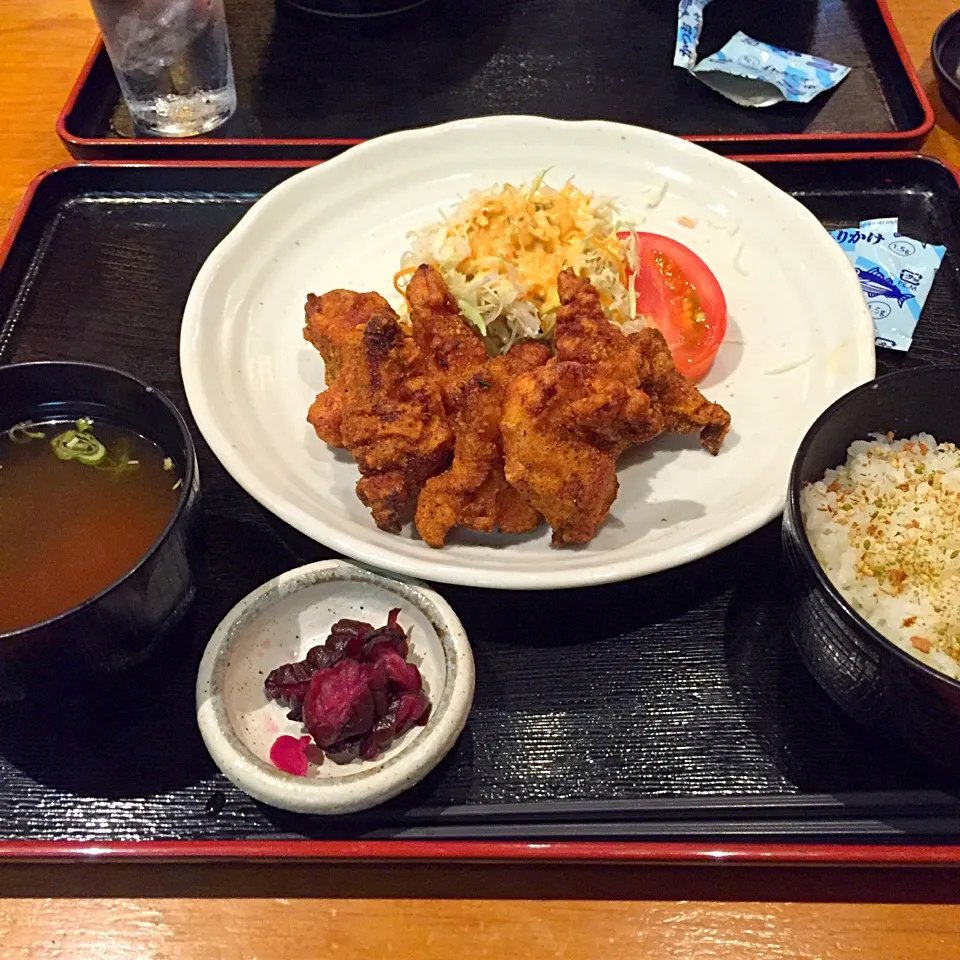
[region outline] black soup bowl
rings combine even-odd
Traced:
[[[960,682],[932,669],[885,638],[855,611],[827,576],[815,556],[803,525],[799,495],[804,484],[821,479],[827,469],[844,464],[849,443],[891,430],[898,439],[926,431],[939,441],[960,444],[960,365],[911,367],[862,385],[838,400],[819,417],[802,440],[791,472],[782,527],[782,540],[796,606],[790,619],[790,631],[807,668],[836,703],[855,719],[919,753],[935,764],[960,773]]]
[[[410,12],[431,2],[431,0],[276,0],[279,6],[289,8],[298,12],[323,17],[350,20],[366,20],[390,17]]]
[[[948,16],[937,28],[931,43],[931,58],[935,75],[942,100],[954,117],[960,118],[960,77],[957,72],[960,68],[960,9]]]
[[[174,463],[182,484],[174,513],[164,530],[134,567],[104,590],[58,616],[15,631],[0,633],[0,702],[12,702],[38,694],[49,696],[59,677],[74,685],[81,679],[104,680],[147,659],[184,614],[194,596],[193,552],[200,502],[199,477],[194,444],[181,414],[165,395],[137,378],[110,367],[72,362],[39,362],[0,366],[0,429],[6,430],[23,421],[72,420],[85,415],[136,432],[157,444]]]

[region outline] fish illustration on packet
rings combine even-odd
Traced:
[[[915,299],[914,295],[902,289],[877,266],[870,268],[856,266],[856,271],[866,298],[885,297],[889,299],[895,299],[901,308],[908,300]]]
[[[926,244],[901,234],[897,217],[861,221],[857,228],[841,228],[831,232],[854,266],[874,322],[876,346],[901,351],[908,351],[924,305],[946,250],[942,245]]]

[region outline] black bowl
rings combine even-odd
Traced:
[[[848,444],[872,433],[892,431],[898,438],[926,431],[941,441],[960,442],[960,365],[914,367],[886,376],[853,390],[829,407],[808,431],[797,453],[791,473],[782,528],[782,543],[791,574],[796,606],[789,627],[804,663],[830,696],[854,718],[945,767],[960,769],[960,683],[921,663],[880,634],[855,612],[828,578],[815,557],[805,531],[800,510],[801,485],[822,478],[826,469],[845,463]]]
[[[946,18],[940,25],[934,35],[931,46],[931,56],[934,72],[942,100],[949,110],[956,118],[960,120],[960,80],[957,76],[957,71],[960,66],[960,9]]]
[[[432,1],[430,0],[276,0],[278,5],[302,13],[330,18],[349,20],[367,20],[406,14]]]
[[[194,445],[185,422],[172,402],[162,393],[130,375],[108,367],[70,362],[37,362],[0,367],[0,430],[26,420],[68,420],[87,415],[137,432],[158,444],[174,461],[183,483],[173,518],[149,550],[128,573],[88,601],[46,621],[16,631],[0,633],[0,700],[13,701],[35,693],[49,696],[57,681],[71,683],[109,676],[146,660],[186,611],[195,593],[192,565],[193,542],[199,510],[199,476]]]

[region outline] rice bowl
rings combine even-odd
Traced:
[[[851,444],[860,440],[868,446],[879,436],[887,445],[893,437],[910,442],[925,434],[942,442],[960,439],[960,363],[937,365],[918,365],[890,373],[852,390],[829,407],[808,430],[796,453],[788,487],[781,531],[786,591],[783,627],[795,645],[801,662],[830,698],[869,732],[914,751],[934,766],[954,773],[960,769],[960,680],[932,664],[910,641],[911,636],[924,636],[913,623],[906,638],[909,650],[886,634],[857,609],[850,596],[831,576],[814,549],[818,531],[807,532],[805,499],[830,472],[847,463]],[[903,612],[898,624],[915,612]],[[918,516],[911,509],[907,522]]]
[[[881,634],[915,658],[954,679],[960,679],[960,450],[951,443],[938,443],[932,435],[920,433],[903,440],[880,434],[850,444],[845,464],[826,471],[822,479],[805,485],[799,494],[804,526],[814,554],[829,578],[854,609]]]

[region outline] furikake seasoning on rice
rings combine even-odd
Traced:
[[[850,604],[879,632],[918,659],[953,678],[960,679],[960,451],[953,443],[940,443],[926,433],[897,441],[892,434],[877,434],[849,445],[845,464],[826,471],[823,479],[805,486],[800,497],[805,528],[816,556],[829,578]]]

